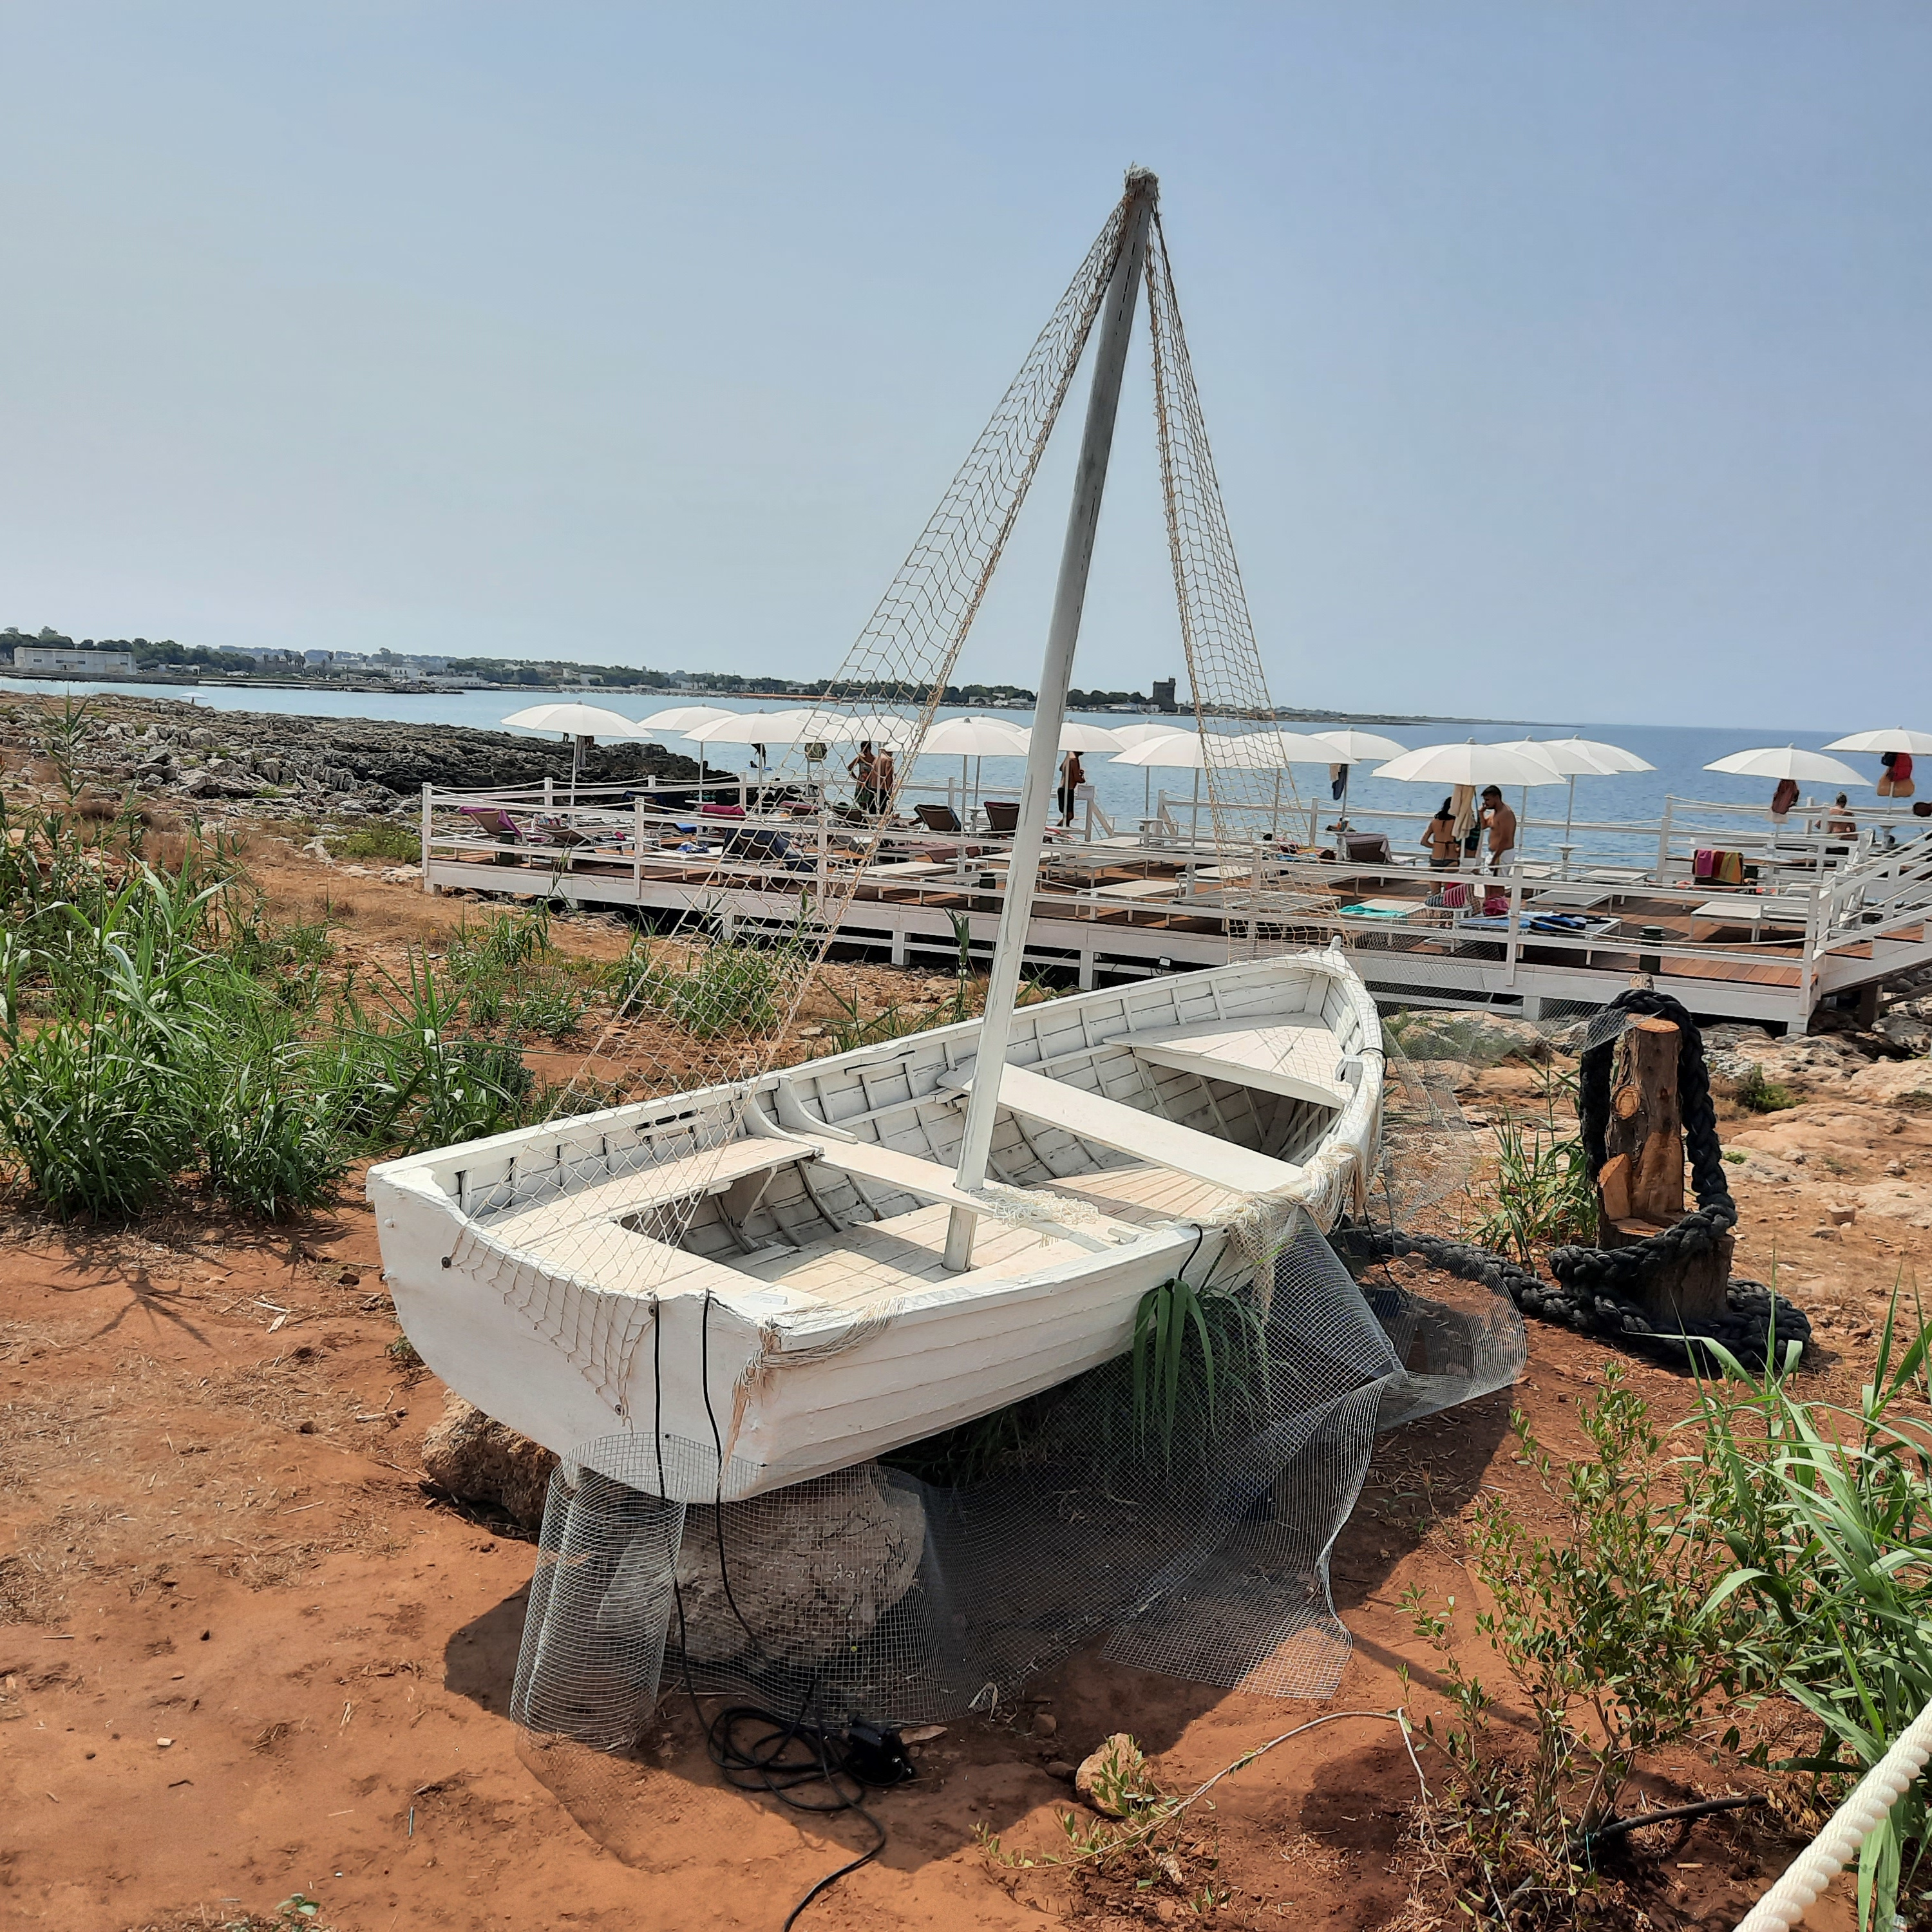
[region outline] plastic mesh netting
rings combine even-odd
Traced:
[[[1101,1631],[1117,1661],[1274,1696],[1323,1696],[1334,1688],[1349,1646],[1329,1598],[1328,1553],[1360,1488],[1376,1430],[1508,1384],[1520,1372],[1523,1338],[1514,1310],[1481,1292],[1459,1304],[1418,1294],[1386,1275],[1359,1287],[1306,1216],[1298,1216],[1271,1266],[1264,1294],[1248,1279],[1203,1296],[1218,1366],[1211,1393],[1194,1358],[1171,1411],[1148,1402],[1127,1355],[978,1424],[824,1478],[718,1508],[674,1502],[666,1457],[716,1468],[708,1445],[635,1435],[586,1444],[554,1478],[516,1684],[514,1714],[529,1730],[609,1750],[634,1744],[667,1687],[728,1694],[778,1709],[902,1724],[991,1706]]]

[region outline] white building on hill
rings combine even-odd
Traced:
[[[104,650],[72,645],[22,644],[14,647],[13,660],[16,670],[45,672],[66,671],[91,674],[131,673],[134,668],[134,653],[130,650]]]

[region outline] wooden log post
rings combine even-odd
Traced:
[[[1671,1021],[1648,1017],[1634,1022],[1620,1036],[1614,1049],[1610,1114],[1606,1131],[1606,1160],[1596,1178],[1599,1212],[1599,1244],[1606,1249],[1628,1246],[1676,1223],[1685,1213],[1684,1155],[1678,1080],[1680,1030]],[[1708,1252],[1654,1270],[1642,1294],[1646,1313],[1661,1330],[1683,1318],[1720,1316],[1725,1313],[1733,1244],[1726,1234]]]

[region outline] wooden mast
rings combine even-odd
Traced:
[[[1152,172],[1136,169],[1128,173],[1120,247],[1102,305],[1100,335],[1048,634],[976,1061],[994,1077],[974,1078],[969,1100],[956,1178],[962,1190],[983,1187],[999,1097],[998,1070],[1004,1066],[1022,956],[1058,760],[1060,738],[1114,433],[1124,370],[1159,184]],[[957,1207],[950,1214],[944,1259],[947,1268],[958,1271],[970,1267],[976,1215]]]

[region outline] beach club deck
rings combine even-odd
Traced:
[[[1222,964],[1282,943],[1321,943],[1339,931],[1376,998],[1388,1004],[1485,1007],[1531,1018],[1600,1006],[1641,972],[1696,1014],[1804,1029],[1821,1000],[1874,998],[1881,980],[1932,959],[1932,836],[1907,813],[1863,812],[1854,838],[1828,832],[1822,812],[1806,808],[1780,826],[1759,808],[1671,800],[1661,822],[1553,826],[1562,841],[1536,849],[1544,821],[1525,820],[1526,856],[1504,877],[1428,869],[1401,814],[1354,814],[1346,858],[1322,859],[1263,835],[1218,847],[1187,812],[1164,808],[1129,832],[1094,818],[1048,840],[1028,934],[1028,964],[1070,973],[1082,988],[1165,971]],[[836,925],[838,944],[896,963],[952,966],[962,921],[976,956],[989,958],[1002,907],[1009,836],[896,822],[866,864],[868,829],[846,817],[717,790],[709,810],[682,789],[551,786],[482,792],[424,790],[421,822],[424,889],[554,901],[590,910],[631,910],[659,925],[702,920],[743,938]]]

